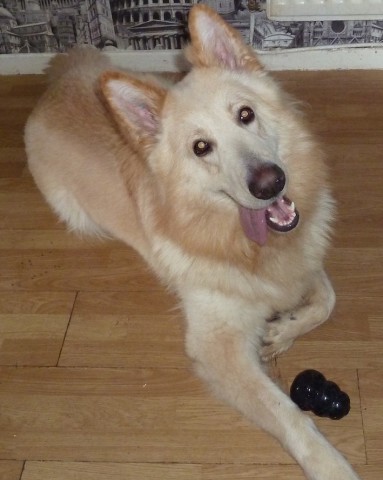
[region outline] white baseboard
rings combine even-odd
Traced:
[[[372,70],[383,69],[383,44],[377,44],[366,46],[365,44],[354,46],[320,47],[265,51],[258,52],[261,60],[267,69],[275,71],[290,70],[339,70],[367,69]],[[105,52],[116,66],[136,71],[151,72],[173,72],[187,70],[187,65],[182,55],[182,51],[173,50],[165,51],[133,51]],[[41,54],[10,54],[0,55],[0,75],[31,74],[42,74],[53,54],[43,53]]]

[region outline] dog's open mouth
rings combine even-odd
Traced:
[[[251,240],[256,242],[260,245],[265,245],[267,238],[268,228],[277,232],[288,232],[292,230],[298,225],[299,219],[299,214],[294,203],[287,196],[282,196],[276,200],[266,208],[256,210],[247,208],[240,206],[240,216],[243,229],[245,233]]]

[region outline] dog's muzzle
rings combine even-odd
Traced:
[[[239,210],[242,227],[246,235],[252,240],[263,246],[266,242],[268,229],[278,232],[288,232],[294,229],[298,225],[299,219],[299,215],[294,203],[287,196],[282,194],[286,183],[286,177],[284,172],[280,167],[273,163],[265,163],[252,171],[251,175],[248,181],[248,188],[251,194],[256,198],[262,200],[269,200],[274,199],[274,201],[265,208],[257,209],[251,209],[240,206]]]

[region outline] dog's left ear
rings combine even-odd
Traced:
[[[188,23],[191,40],[191,44],[187,47],[186,56],[192,65],[196,67],[210,67],[215,66],[232,70],[239,69],[246,69],[259,70],[263,68],[259,62],[252,48],[245,44],[239,32],[223,20],[221,16],[212,9],[202,4],[198,4],[191,9]]]
[[[101,76],[100,82],[101,91],[108,105],[110,110],[122,132],[132,141],[141,145],[148,145],[153,143],[160,127],[160,115],[162,107],[166,94],[166,90],[154,83],[144,80],[138,79],[126,73],[115,71],[107,71]]]

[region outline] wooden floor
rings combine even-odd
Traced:
[[[304,475],[275,441],[249,424],[237,414],[211,397],[190,371],[190,364],[183,351],[183,319],[172,309],[175,299],[166,294],[135,253],[118,242],[100,243],[74,238],[56,221],[36,189],[26,167],[22,133],[24,122],[44,87],[44,76],[0,77],[0,480],[232,480],[237,479],[302,480]],[[322,430],[346,454],[364,480],[383,479],[383,72],[323,72],[319,73],[285,73],[277,75],[290,91],[309,104],[306,109],[313,125],[326,144],[333,171],[334,190],[340,204],[337,231],[327,264],[338,295],[337,307],[329,323],[298,341],[291,351],[279,358],[272,369],[285,389],[300,370],[317,367],[351,395],[352,412],[341,421],[316,420]]]

